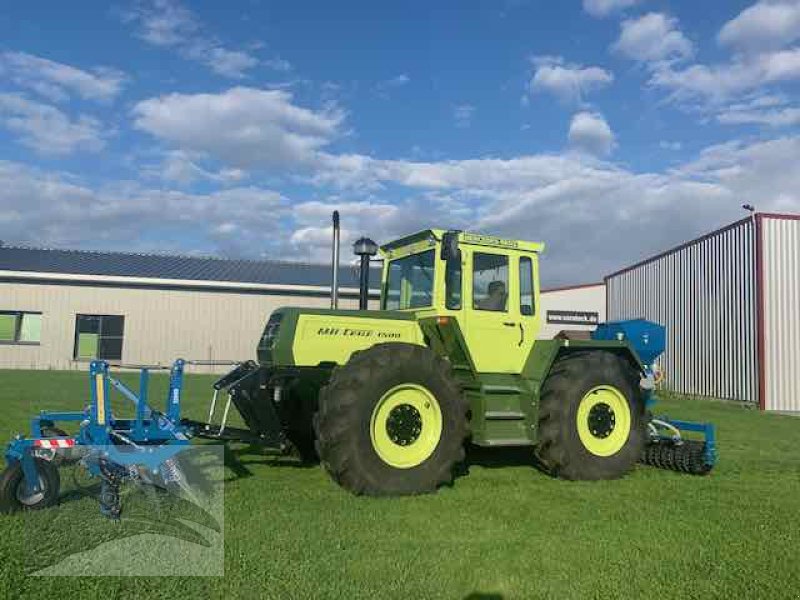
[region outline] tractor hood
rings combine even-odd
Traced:
[[[280,366],[328,366],[346,363],[352,353],[385,342],[402,342],[422,344],[423,336],[413,313],[390,311],[372,311],[320,309],[287,307],[278,309],[272,313],[265,327],[258,345],[257,354],[259,363]]]

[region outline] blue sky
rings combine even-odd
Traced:
[[[764,210],[800,211],[800,104],[800,0],[716,1],[609,0],[470,2],[273,2],[252,0],[235,3],[158,1],[57,3],[32,1],[4,7],[0,21],[0,238],[11,244],[319,260],[327,259],[329,211],[340,208],[347,240],[366,234],[383,241],[428,226],[469,229],[547,242],[544,278],[549,285],[594,280],[643,256],[740,217],[744,201]]]

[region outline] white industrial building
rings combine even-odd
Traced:
[[[606,277],[608,300],[608,319],[613,320],[644,317],[667,326],[668,347],[663,360],[667,386],[679,393],[751,402],[764,410],[800,413],[800,251],[800,216],[760,213],[732,224]]]
[[[82,369],[93,357],[133,364],[170,364],[176,358],[221,361],[254,359],[256,343],[271,311],[287,304],[322,308],[330,305],[330,270],[328,266],[269,261],[259,261],[0,247],[0,368],[55,369]],[[358,308],[358,275],[352,268],[340,269],[340,308]],[[380,275],[376,270],[372,280],[377,283]]]
[[[271,311],[282,306],[329,307],[331,268],[326,265],[100,252],[0,247],[0,368],[80,370],[94,357],[129,364],[169,364],[177,357],[210,361],[236,361],[254,358],[256,344]],[[564,329],[589,331],[606,317],[604,284],[546,290],[541,293],[542,329],[540,336],[550,338]],[[358,307],[358,272],[351,267],[340,268],[340,308]],[[371,277],[371,307],[377,308],[380,271],[374,268]]]
[[[540,304],[542,313],[542,325],[539,336],[543,339],[551,339],[564,330],[589,332],[595,329],[598,324],[606,320],[606,288],[604,283],[595,283],[546,289],[541,292]]]

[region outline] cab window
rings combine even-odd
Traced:
[[[520,314],[524,316],[530,316],[535,315],[533,281],[533,267],[531,258],[527,257],[521,257],[519,263],[520,300]]]
[[[476,252],[473,256],[473,309],[480,310],[502,312],[507,311],[508,295],[508,277],[509,271],[508,264],[509,260],[507,255],[480,253]]]
[[[407,256],[390,262],[388,268],[388,274],[385,295],[384,308],[388,310],[398,310],[427,307],[431,306],[433,302],[433,290],[435,259],[435,254],[433,249],[424,252]]]

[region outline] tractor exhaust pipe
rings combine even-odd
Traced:
[[[340,220],[339,213],[336,209],[332,214],[333,230],[332,259],[331,305],[332,309],[338,309],[339,282],[339,267],[340,245]]]
[[[353,249],[355,255],[360,256],[360,273],[359,296],[359,310],[368,310],[369,288],[369,273],[371,257],[377,254],[378,247],[376,243],[369,238],[363,237],[354,243]]]

